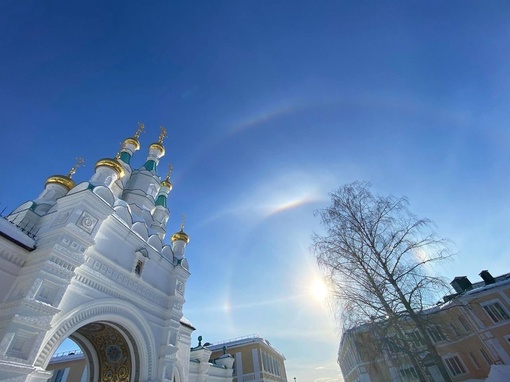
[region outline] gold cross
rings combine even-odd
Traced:
[[[161,144],[162,144],[164,138],[168,136],[166,128],[162,126],[160,126],[161,132],[158,139],[158,143]]]
[[[143,123],[139,122],[138,123],[138,128],[136,132],[134,137],[136,138],[134,139],[138,139],[141,133],[145,131],[145,128]]]
[[[181,231],[183,231],[185,222],[185,218],[186,218],[185,214],[182,214],[181,217]]]
[[[74,173],[75,175],[76,169],[84,165],[84,161],[83,158],[79,157],[77,158],[76,159],[76,164],[71,168],[69,172],[68,177],[71,178]]]
[[[171,164],[169,164],[168,173],[167,171],[166,181],[169,181],[170,179],[171,174],[173,170],[173,165]]]

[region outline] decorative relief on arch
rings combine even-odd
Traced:
[[[87,338],[95,349],[99,360],[98,370],[101,381],[129,382],[131,378],[132,372],[131,353],[128,345],[125,339],[118,330],[107,324],[101,323],[90,323],[78,329],[77,332]]]
[[[96,321],[112,321],[111,316],[116,316],[120,318],[124,321],[128,320],[134,327],[138,328],[139,332],[143,338],[143,342],[139,344],[139,351],[146,350],[147,360],[140,360],[146,364],[147,368],[147,374],[149,377],[153,375],[154,351],[149,332],[144,322],[126,307],[111,305],[111,302],[104,302],[104,304],[93,306],[77,312],[70,317],[66,318],[49,339],[37,358],[35,366],[45,368],[49,362],[53,353],[62,339],[68,337],[80,328],[89,323]],[[127,330],[130,330],[122,323],[120,324]],[[133,334],[128,332],[130,336],[135,337]]]

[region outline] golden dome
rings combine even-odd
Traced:
[[[188,244],[190,240],[188,235],[186,233],[181,230],[182,231],[176,232],[176,233],[172,235],[171,240],[173,242],[178,240],[185,241],[187,245]]]
[[[55,184],[59,184],[70,190],[75,187],[75,183],[70,177],[61,175],[55,175],[50,177],[46,180],[46,184],[54,183]]]
[[[160,151],[161,151],[163,157],[165,154],[165,149],[162,144],[158,143],[152,143],[149,147],[149,149],[156,149]]]
[[[123,143],[123,146],[129,144],[135,146],[135,150],[139,150],[140,148],[140,144],[138,140],[139,139],[133,138],[126,138]]]
[[[172,183],[166,179],[161,182],[161,186],[166,187],[171,191],[173,186],[172,187]]]
[[[109,167],[110,168],[117,172],[119,177],[123,177],[124,175],[124,169],[120,163],[117,160],[113,159],[106,158],[100,160],[96,163],[95,168],[96,169],[101,166]]]

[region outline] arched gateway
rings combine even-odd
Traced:
[[[88,381],[189,381],[190,337],[193,328],[182,316],[185,285],[189,276],[188,265],[184,252],[189,239],[182,229],[172,236],[169,244],[165,244],[166,225],[170,215],[167,205],[167,197],[172,187],[168,176],[162,181],[155,170],[165,151],[163,145],[164,129],[157,141],[149,146],[149,154],[144,164],[136,170],[130,166],[131,156],[141,147],[138,140],[142,125],[133,138],[126,138],[117,157],[98,160],[91,180],[76,185],[71,178],[75,168],[67,175],[50,176],[40,197],[23,204],[0,221],[0,381],[46,381],[52,374],[45,370],[57,348],[67,338],[73,339],[83,350],[88,366]]]

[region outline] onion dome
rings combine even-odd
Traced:
[[[105,167],[109,168],[113,170],[117,173],[119,178],[123,177],[124,175],[124,169],[117,159],[104,158],[95,163],[95,167],[96,171],[99,167]]]
[[[46,181],[46,185],[51,184],[57,184],[65,187],[68,191],[75,187],[75,183],[72,179],[72,175],[76,172],[77,168],[81,166],[84,162],[83,158],[77,158],[77,162],[76,163],[71,169],[68,174],[69,175],[54,175],[49,177]]]
[[[161,126],[161,132],[157,142],[153,143],[149,146],[149,156],[147,160],[143,166],[142,166],[145,170],[150,171],[156,171],[156,167],[158,163],[160,158],[165,155],[165,149],[163,145],[163,139],[167,136],[167,132],[165,128]]]
[[[54,175],[49,177],[46,181],[46,185],[51,184],[58,184],[64,186],[67,190],[71,190],[75,186],[75,182],[68,176],[58,175]]]
[[[172,243],[173,242],[178,241],[183,241],[187,243],[185,244],[188,244],[190,240],[188,235],[181,229],[180,231],[173,234],[171,238]]]
[[[172,172],[173,167],[170,163],[166,179],[161,182],[161,185],[158,196],[155,202],[155,206],[160,206],[167,207],[167,198],[169,193],[172,189],[172,184],[170,181],[171,172]]]
[[[183,241],[187,244],[188,244],[190,240],[188,235],[183,231],[184,227],[185,214],[182,215],[182,220],[180,230],[172,235],[171,239],[172,243],[176,241]]]
[[[164,156],[165,154],[165,149],[163,145],[159,142],[155,142],[157,143],[152,143],[149,147],[150,150],[159,150],[161,152],[161,156]]]

